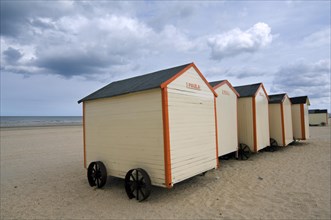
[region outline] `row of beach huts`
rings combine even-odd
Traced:
[[[170,188],[177,183],[212,169],[219,168],[219,158],[235,152],[238,159],[247,159],[251,152],[255,153],[270,146],[286,146],[296,140],[305,140],[309,138],[309,125],[308,110],[309,100],[307,96],[289,98],[287,94],[268,95],[262,83],[233,87],[228,80],[208,82],[193,62],[191,63],[111,83],[77,102],[83,104],[84,167],[87,168],[87,176],[90,186],[102,187],[106,184],[108,176],[123,178],[126,192],[129,198],[135,198],[139,201],[145,200],[151,192],[151,185]]]

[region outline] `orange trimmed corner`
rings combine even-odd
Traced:
[[[270,100],[270,99],[267,93],[263,84],[264,83],[261,83],[258,89],[257,89],[255,94],[253,95],[256,96],[260,88],[262,87],[263,90],[266,96],[268,101]]]
[[[228,80],[223,80],[222,82],[212,88],[215,90],[222,86],[222,85],[227,84],[231,90],[235,93],[237,97],[240,97],[239,93],[236,91]]]
[[[209,83],[205,78],[198,68],[196,66],[194,63],[191,63],[175,75],[166,81],[162,83],[160,87],[163,89],[164,88],[184,73],[189,69],[192,67],[193,67],[198,74],[208,87],[213,93],[216,97],[218,96],[214,89],[213,89]]]
[[[172,179],[171,166],[170,147],[170,138],[169,129],[168,100],[168,94],[167,87],[165,87],[161,89],[162,95],[162,111],[163,123],[164,153],[164,158],[165,178],[165,184],[166,188],[172,188]]]
[[[191,63],[175,75],[171,77],[171,78],[166,81],[162,83],[160,87],[163,89],[167,87],[167,85],[174,81],[176,79],[190,68],[192,67],[193,63]]]

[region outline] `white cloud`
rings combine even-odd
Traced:
[[[247,67],[239,67],[241,68],[235,67],[224,67],[222,68],[212,67],[208,69],[208,73],[207,76],[215,78],[217,77],[220,79],[230,78],[243,79],[247,80],[248,78],[252,78],[261,77],[267,75],[267,72],[261,71],[261,69],[253,67],[249,66],[251,67],[245,66]]]
[[[197,45],[196,44],[193,40],[188,39],[187,35],[173,25],[166,25],[163,30],[159,33],[157,34],[158,36],[157,37],[161,43],[160,48],[172,48],[179,51],[186,51],[190,50],[195,49]]]
[[[243,31],[238,28],[229,31],[225,33],[208,38],[208,45],[211,49],[211,57],[216,60],[220,60],[224,58],[238,55],[242,53],[249,52],[255,52],[271,43],[272,41],[271,29],[268,24],[262,23],[261,22],[254,25],[254,26],[245,31]]]

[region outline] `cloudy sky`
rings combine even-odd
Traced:
[[[227,79],[235,86],[259,82],[263,82],[269,94],[286,92],[291,96],[309,95],[312,108],[330,108],[330,1],[181,1],[138,1],[119,2],[113,1],[6,1],[1,0],[1,115],[81,115],[81,107],[77,101],[110,82],[135,76],[187,63],[194,62],[209,81]]]

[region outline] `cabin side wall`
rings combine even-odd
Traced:
[[[309,133],[309,116],[308,105],[306,104],[304,104],[304,120],[305,138],[306,140],[309,139],[310,134]]]
[[[309,113],[309,124],[312,125],[321,125],[321,123],[329,124],[328,123],[327,113]]]
[[[283,110],[284,118],[285,140],[285,144],[286,146],[292,142],[293,142],[293,134],[292,117],[291,104],[290,100],[286,95],[286,97],[283,103]]]
[[[217,167],[217,159],[215,115],[215,110],[214,95],[206,84],[192,67],[172,82],[167,86],[168,96],[169,122],[170,149],[172,184],[176,183],[206,171]]]
[[[294,139],[301,139],[303,138],[302,134],[301,125],[301,115],[300,104],[292,104],[291,108],[292,110],[292,115],[293,135]]]
[[[282,125],[281,108],[281,104],[279,103],[272,103],[274,104],[269,104],[269,122],[270,138],[272,138],[276,140],[278,144],[279,145],[283,145],[283,138]]]
[[[261,86],[257,93],[255,98],[256,108],[256,122],[257,142],[257,151],[258,151],[270,145],[269,123],[269,112],[268,107],[269,109],[268,103],[268,99],[262,87]]]
[[[114,97],[87,101],[84,103],[85,107],[85,129],[86,157],[87,165],[93,161],[102,161],[106,166],[108,175],[123,178],[130,169],[137,168],[142,168],[146,170],[150,176],[153,185],[164,186],[165,182],[163,136],[162,106],[161,97],[161,89],[154,89],[146,91]]]
[[[217,120],[218,130],[218,156],[222,156],[232,152],[236,151],[238,147],[238,134],[237,103],[237,96],[227,84],[225,84],[216,89],[218,96],[216,99]]]
[[[253,126],[253,117],[252,102],[252,98],[250,97],[246,97],[244,98],[238,98],[238,116],[237,114],[238,120],[238,135],[239,143],[243,143],[249,146],[252,151],[254,151],[254,147]]]

